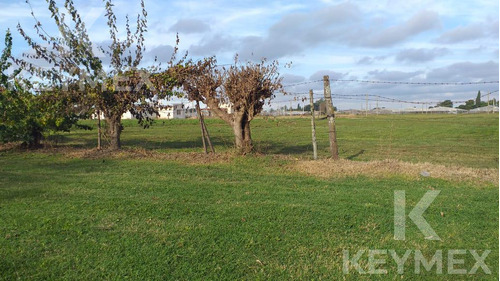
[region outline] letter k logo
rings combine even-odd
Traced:
[[[422,215],[438,195],[441,192],[437,190],[431,190],[426,193],[411,211],[408,216],[415,224],[422,233],[427,240],[441,240],[440,238],[425,219],[424,219]],[[394,193],[394,240],[405,240],[406,213],[405,190],[396,190]]]

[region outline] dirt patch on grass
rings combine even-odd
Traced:
[[[195,152],[186,152],[164,153],[138,148],[126,148],[118,151],[89,149],[80,149],[59,147],[52,149],[46,149],[38,150],[41,152],[58,154],[70,158],[93,159],[139,159],[163,161],[178,161],[187,164],[194,164],[192,165],[200,164],[223,163],[230,162],[235,157],[235,153],[225,153],[207,154]]]
[[[349,119],[360,119],[364,118],[364,115],[348,114],[336,114],[336,117],[340,118]]]
[[[343,159],[338,161],[329,160],[307,161],[295,161],[290,168],[306,174],[323,178],[336,178],[362,176],[381,178],[385,178],[393,176],[402,176],[413,179],[425,177],[438,178],[456,182],[467,181],[478,183],[491,183],[498,186],[499,182],[499,173],[498,169],[483,169],[464,167],[450,167],[442,165],[427,163],[411,163],[395,160],[371,161],[365,162],[347,160]]]
[[[20,149],[21,143],[19,142],[12,142],[10,143],[0,143],[0,152],[4,152],[17,149],[21,150]]]

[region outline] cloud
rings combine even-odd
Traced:
[[[289,55],[295,55],[299,54],[308,48],[316,46],[321,43],[333,41],[333,39],[329,30],[333,28],[338,31],[340,27],[354,23],[361,19],[361,12],[356,5],[349,3],[344,3],[306,13],[293,13],[285,16],[276,23],[270,27],[266,36],[247,36],[241,39],[240,44],[242,46],[239,52],[242,58],[248,58],[259,59],[263,57],[270,59],[274,59]]]
[[[499,57],[500,50],[497,48],[498,49],[494,49],[496,50],[492,52],[493,57],[495,57],[498,61]]]
[[[187,34],[204,33],[208,31],[210,31],[210,26],[203,22],[203,21],[196,19],[180,19],[173,25],[167,30],[170,32],[184,33]]]
[[[439,16],[436,12],[424,10],[417,13],[411,18],[405,22],[391,26],[378,32],[372,29],[368,30],[363,30],[357,33],[352,33],[353,36],[349,39],[351,44],[355,45],[375,48],[388,47],[404,41],[411,37],[430,30],[437,28],[441,26]]]
[[[457,43],[476,39],[484,37],[485,35],[482,25],[478,24],[474,24],[467,26],[460,26],[444,33],[438,38],[437,38],[436,42],[441,43]]]
[[[196,56],[210,56],[215,55],[221,52],[232,50],[235,42],[234,38],[220,34],[216,34],[209,37],[204,37],[199,44],[191,45],[189,49],[189,53]]]
[[[330,79],[342,79],[348,75],[348,73],[342,73],[329,70],[320,70],[311,75],[309,79],[311,81],[322,80],[323,78],[323,76],[328,75]]]
[[[433,70],[428,73],[427,78],[431,81],[447,81],[460,82],[483,81],[493,81],[498,80],[499,74],[499,66],[498,62],[489,61],[487,62],[478,63],[468,62],[463,62],[455,63],[445,67],[437,68]]]
[[[146,50],[146,52],[144,55],[144,59],[147,61],[152,61],[156,59],[158,62],[163,63],[169,62],[171,58],[174,51],[173,47],[169,45],[160,45],[155,47],[150,50]]]
[[[459,26],[455,28],[445,32],[435,40],[438,43],[452,44],[457,43],[474,40],[482,38],[489,37],[498,38],[498,28],[499,22],[497,19],[496,21],[490,22],[473,23],[465,26]]]
[[[421,48],[419,49],[405,49],[399,52],[396,56],[396,61],[411,63],[415,63],[432,61],[437,57],[445,55],[449,53],[449,50],[446,48],[439,48],[427,49]]]
[[[21,22],[26,19],[31,20],[32,18],[30,6],[22,1],[7,1],[2,3],[2,9],[0,9],[0,22],[5,23],[12,21],[17,22]],[[49,19],[51,15],[49,10],[47,9],[45,1],[32,1],[35,2],[30,4],[33,9],[33,11],[38,19]]]
[[[303,82],[307,79],[303,76],[291,74],[285,74],[281,76],[283,77],[283,83],[284,85],[289,84],[291,84]]]
[[[419,71],[407,72],[402,71],[374,70],[367,73],[369,74],[371,78],[382,81],[409,81],[413,78],[415,78],[420,75],[424,73],[423,71]]]
[[[94,55],[100,59],[103,64],[104,67],[108,67],[111,63],[111,57],[108,53],[110,49],[111,48],[109,48],[112,43],[112,42],[109,38],[108,40],[100,41],[95,42],[97,41],[92,42],[92,51]]]
[[[305,49],[303,45],[298,42],[296,42],[285,40],[278,40],[265,38],[258,36],[248,36],[241,39],[238,45],[242,46],[238,52],[242,59],[259,60],[263,58],[271,59],[276,59],[284,56],[298,54]]]
[[[363,80],[428,82],[498,80],[498,40],[498,1],[481,0],[475,5],[450,0],[436,1],[427,0],[379,1],[322,0],[313,2],[295,1],[264,1],[244,2],[220,0],[214,1],[166,1],[152,0],[147,3],[149,27],[146,39],[147,49],[144,55],[144,64],[149,64],[157,55],[160,61],[168,61],[175,42],[175,31],[180,33],[179,49],[189,51],[189,57],[195,59],[216,54],[221,64],[231,62],[235,53],[239,53],[241,61],[248,59],[259,60],[263,57],[294,62],[293,68],[284,70],[284,85],[321,80],[316,82],[287,87],[286,91],[307,93],[309,88],[322,93],[322,76],[327,74],[334,79],[351,79],[353,75]],[[436,100],[446,93],[457,93],[457,97],[466,91],[482,89],[483,85],[436,86],[375,84],[350,82],[332,82],[332,90],[349,94],[364,93],[399,96],[409,99],[415,94],[417,100],[426,95],[433,96]],[[33,23],[26,4],[3,1],[8,9],[0,13],[0,22],[13,31],[16,55],[30,47],[15,31],[15,26],[18,21],[33,35],[35,30],[28,30]],[[44,0],[32,3],[35,12],[51,35],[58,35]],[[109,36],[104,17],[100,16],[89,32],[92,40],[106,46]],[[117,0],[116,5],[119,21],[119,29],[123,31],[125,13],[135,14],[139,6],[123,0]],[[75,0],[82,15],[87,12],[95,19],[99,13],[94,7],[103,7],[101,2]],[[103,56],[103,60],[109,65],[109,56]],[[484,88],[497,87],[497,84],[488,84]]]
[[[367,56],[364,57],[357,61],[357,64],[364,65],[368,65],[373,64],[374,60],[374,58]]]
[[[174,48],[170,45],[160,45],[153,47],[147,47],[143,55],[142,63],[151,63],[156,59],[158,63],[164,63],[169,62],[174,51]],[[112,40],[104,40],[106,41],[93,42],[93,49],[94,55],[98,57],[103,63],[104,67],[109,67],[111,64],[110,48],[108,47],[112,44]],[[124,55],[128,55],[129,50],[134,58],[135,56],[135,44],[133,46],[125,51]],[[100,49],[103,48],[104,52]]]
[[[382,48],[392,46],[405,41],[414,36],[441,26],[439,15],[433,11],[423,10],[415,14],[409,19],[403,22],[397,22],[390,26],[384,26],[389,19],[374,18],[364,15],[358,6],[349,2],[348,2],[317,10],[300,13],[293,13],[285,16],[269,28],[267,35],[263,36],[251,36],[243,37],[239,43],[242,47],[238,52],[245,58],[259,59],[263,57],[274,59],[286,56],[298,55],[308,49],[327,44],[334,45],[346,45],[354,47]]]
[[[499,38],[499,35],[500,23],[498,19],[496,21],[490,22],[488,24],[486,28],[486,33],[492,37],[493,38]]]
[[[385,60],[388,57],[384,56],[378,56],[374,57],[366,56],[360,59],[356,62],[359,65],[370,65],[377,61]]]

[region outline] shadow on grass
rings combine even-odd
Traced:
[[[363,149],[361,150],[357,153],[350,156],[346,157],[346,159],[351,160],[352,160],[357,157],[363,154],[364,154],[365,150]]]
[[[155,149],[163,150],[167,150],[171,149],[175,150],[182,149],[202,149],[203,147],[202,138],[200,137],[194,138],[196,139],[186,141],[174,140],[167,140],[169,139],[161,140],[150,140],[139,138],[126,139],[122,141],[122,146],[130,146],[143,148],[149,150],[157,150]],[[230,139],[219,137],[211,137],[211,141],[214,147],[231,147],[232,143]]]
[[[121,140],[122,147],[132,147],[150,150],[154,150],[171,151],[169,152],[192,150],[203,151],[203,143],[200,135],[193,136],[189,131],[189,136],[171,136],[166,135],[164,138],[157,134],[149,136],[145,135],[143,136],[134,131],[134,135],[127,136],[127,132],[123,132]],[[62,134],[54,135],[43,142],[48,147],[56,148],[59,147],[70,147],[78,149],[92,149],[97,147],[97,131],[88,132],[80,131],[76,131],[66,134]],[[258,138],[253,138],[254,145],[257,152],[265,154],[272,154],[293,155],[308,154],[312,153],[312,144],[308,143],[297,144],[273,140],[262,140]],[[211,133],[211,140],[213,145],[217,151],[234,148],[234,137],[230,134],[225,134],[218,132]],[[109,139],[103,136],[102,144],[105,149],[109,144]]]
[[[173,152],[180,150],[196,150],[203,151],[203,145],[201,136],[186,140],[172,139],[165,138],[165,139],[158,138],[152,139],[138,137],[122,138],[121,141],[123,147],[134,147],[149,150],[170,150]],[[290,145],[290,143],[286,143],[274,141],[261,141],[255,138],[254,142],[255,150],[260,153],[269,154],[297,155],[301,154],[312,153],[312,144],[302,144]],[[56,148],[59,146],[71,147],[81,149],[91,149],[97,147],[97,139],[86,136],[72,135],[59,135],[44,142],[45,146]],[[218,148],[225,148],[229,149],[234,147],[233,137],[229,136],[211,136],[211,140],[214,147]],[[104,148],[108,146],[108,140],[103,138],[102,143]],[[350,157],[355,157],[361,154],[362,152]]]
[[[187,140],[169,139],[166,137],[163,139],[157,137],[154,139],[148,139],[146,135],[144,138],[138,137],[128,137],[126,136],[121,138],[121,143],[123,147],[131,147],[142,148],[148,150],[170,150],[193,149],[203,149],[203,145],[201,135]],[[81,149],[91,149],[97,147],[97,137],[93,138],[87,136],[81,137],[77,134],[70,135],[62,135],[52,136],[43,141],[44,147],[52,148],[63,147],[69,147]],[[233,143],[232,138],[211,136],[211,142],[216,147],[232,147]],[[104,148],[109,145],[109,141],[105,136],[102,140],[102,144]]]
[[[312,153],[312,144],[296,145],[288,145],[283,143],[267,141],[256,141],[255,144],[257,151],[267,154],[280,154],[289,155],[302,154],[310,152]]]
[[[35,198],[40,197],[44,194],[46,193],[44,189],[38,188],[15,189],[9,188],[8,190],[4,191],[2,191],[2,200],[8,201],[9,200],[13,200],[23,198]]]

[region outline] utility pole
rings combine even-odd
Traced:
[[[207,142],[209,146],[212,153],[215,153],[215,151],[210,139],[210,137],[204,121],[204,118],[201,112],[200,106],[199,105],[199,101],[196,101],[196,108],[198,115],[197,113],[200,123],[202,136],[202,140],[205,154],[208,154],[207,144]]]
[[[377,116],[379,113],[379,104],[378,103],[379,99],[377,95],[376,106],[376,110]]]
[[[488,101],[487,112],[490,113],[490,107],[489,109],[490,101],[490,92],[488,92]]]
[[[325,75],[323,78],[324,82],[324,96],[325,96],[328,121],[329,125],[329,131],[330,147],[333,159],[338,161],[339,157],[338,152],[338,148],[336,136],[335,115],[332,101],[330,83],[329,76]]]
[[[101,127],[101,119],[100,117],[101,113],[99,109],[96,111],[97,115],[97,122],[98,132],[97,145],[97,149],[100,150],[102,149],[101,144],[101,138],[102,134]]]
[[[367,117],[368,113],[368,94],[366,94],[365,97],[366,102],[365,113],[365,117]]]
[[[290,100],[290,116],[292,116],[292,100]]]
[[[208,154],[208,152],[206,144],[205,135],[205,131],[203,127],[203,122],[201,110],[198,101],[196,101],[196,109],[198,117],[200,124],[201,131],[202,135],[202,141],[205,154]]]
[[[312,88],[309,92],[310,99],[311,119],[312,133],[313,153],[313,159],[316,160],[317,160],[317,151],[316,132],[315,123],[314,106],[313,95],[313,91]]]
[[[209,146],[212,153],[216,153],[215,152],[213,145],[212,145],[209,133],[205,123],[203,119],[203,129],[205,132],[205,136],[207,140]]]

